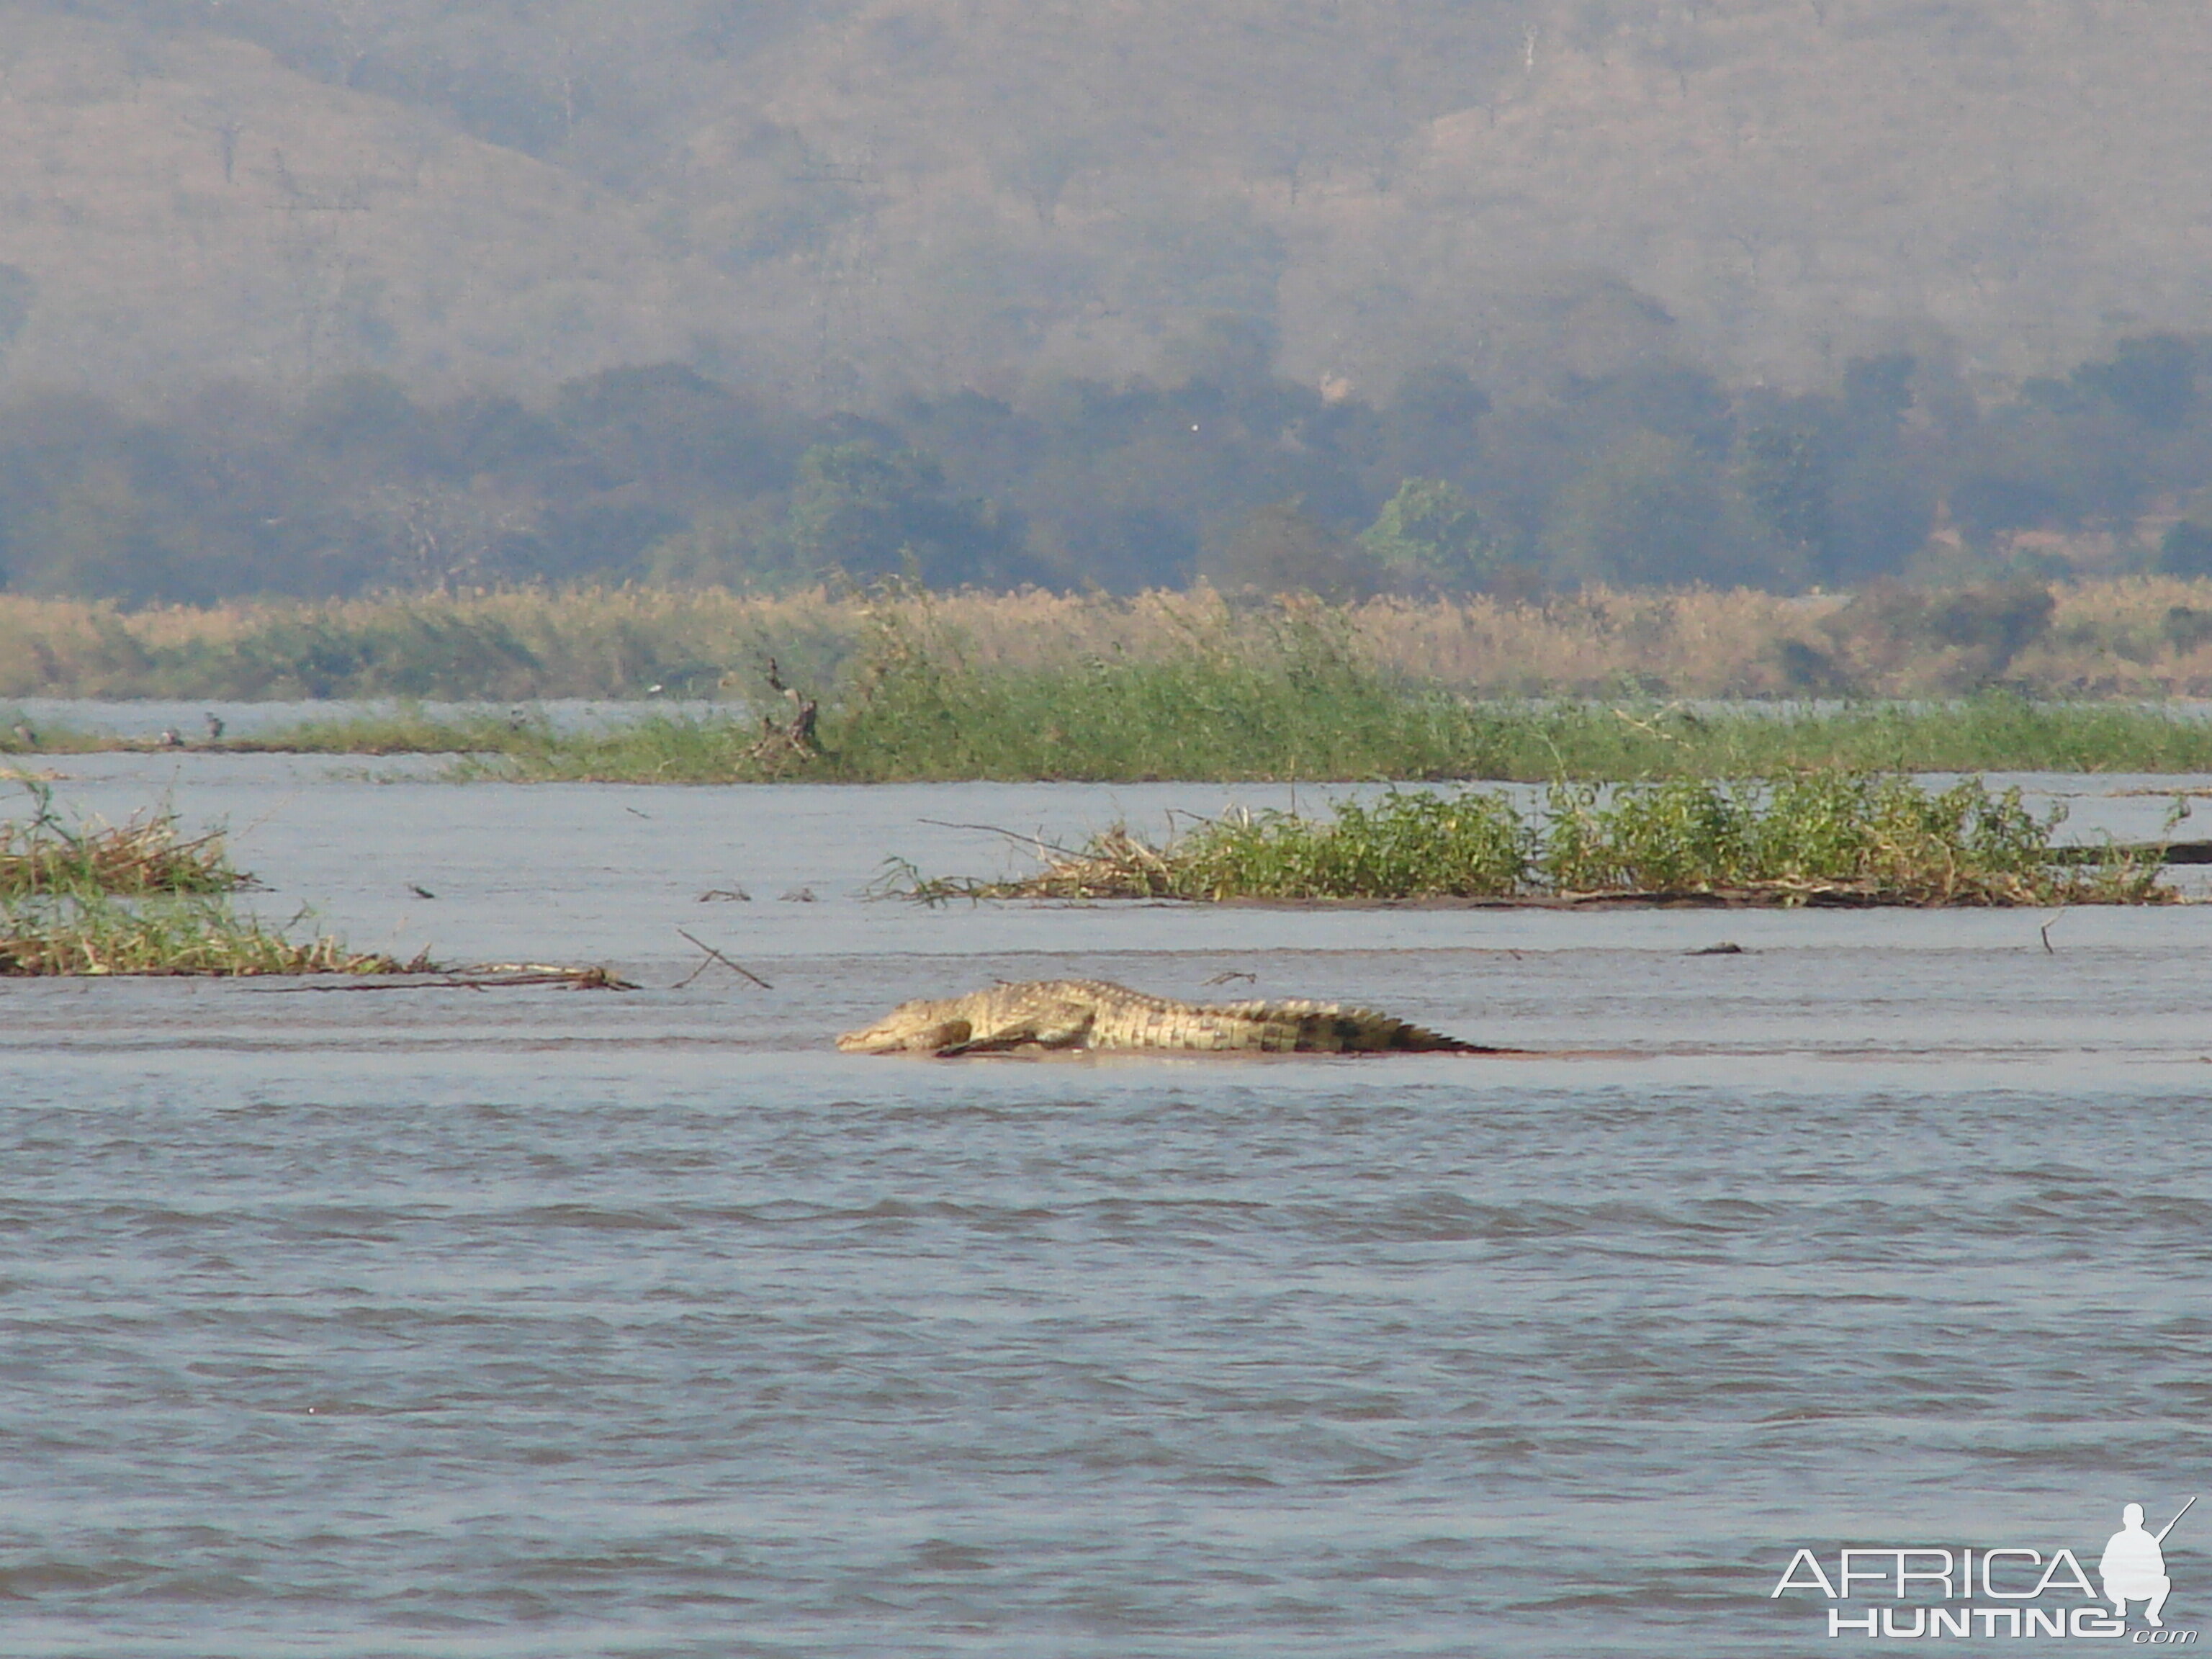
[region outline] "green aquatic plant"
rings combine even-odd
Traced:
[[[1760,781],[1674,781],[1626,786],[1605,793],[1587,784],[1555,784],[1549,793],[1540,872],[1554,893],[1765,894],[1781,902],[1826,900],[1942,905],[2141,902],[2164,895],[2156,850],[2114,848],[2057,848],[2053,837],[2068,814],[2063,803],[2040,818],[2026,807],[2017,787],[1994,792],[1976,777],[1935,792],[1903,775],[1826,770],[1795,773]]]
[[[1669,781],[1616,787],[1555,783],[1540,812],[1525,813],[1504,793],[1470,790],[1452,793],[1393,790],[1370,803],[1343,802],[1320,819],[1290,812],[1231,813],[1153,844],[1118,824],[1073,849],[1046,846],[1041,870],[1006,882],[924,877],[908,865],[895,868],[880,891],[932,902],[963,897],[1378,900],[1458,899],[1552,903],[1631,898],[1770,904],[1984,905],[2160,902],[2170,900],[2158,848],[2057,846],[2063,806],[2038,817],[2014,788],[1994,791],[1977,778],[1936,792],[1895,774],[1817,772],[1728,781]]]
[[[224,899],[203,894],[173,894],[130,902],[103,894],[76,892],[0,902],[0,975],[232,975],[396,973],[428,970],[426,960],[407,964],[385,954],[353,952],[333,936],[319,934],[301,939],[237,912]]]

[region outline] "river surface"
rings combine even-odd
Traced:
[[[1913,1603],[1770,1594],[1802,1545],[1835,1574],[1839,1546],[2072,1549],[2089,1571],[2130,1500],[2160,1525],[2212,1476],[2212,908],[1947,914],[1212,910],[1167,906],[918,908],[860,896],[891,854],[934,872],[997,872],[1010,855],[985,824],[1051,836],[1288,795],[1228,786],[634,788],[438,784],[427,765],[192,754],[58,757],[60,801],[118,817],[167,795],[191,823],[226,818],[273,920],[307,904],[355,944],[464,962],[606,962],[644,988],[629,994],[187,981],[0,982],[0,1655],[730,1656],[1767,1656],[1834,1651],[1826,1618]],[[828,1039],[905,997],[1079,973],[1182,996],[1353,999],[1534,1057],[926,1062],[837,1055]],[[2175,779],[2026,780],[2071,800],[2084,832],[2154,833]],[[2166,1540],[2170,1628],[2212,1626],[2212,1504]],[[687,932],[767,982],[709,961]]]

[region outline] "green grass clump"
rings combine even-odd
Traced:
[[[27,786],[36,809],[28,820],[0,822],[0,975],[233,975],[397,972],[403,965],[388,956],[354,953],[329,935],[298,939],[234,909],[228,896],[252,881],[231,864],[222,831],[186,836],[167,809],[140,816],[120,826],[64,823],[54,811],[50,790],[36,784]]]
[[[1626,787],[1605,798],[1586,783],[1554,786],[1536,866],[1543,886],[1557,893],[1744,894],[1788,904],[1817,899],[1933,906],[2142,902],[2167,898],[2156,851],[2112,848],[2057,849],[2052,838],[2068,814],[2063,803],[2040,818],[2024,805],[2019,788],[1992,792],[1977,777],[1935,793],[1903,776],[1827,770],[1793,774],[1759,781],[1673,781]]]
[[[1170,881],[1174,896],[1213,898],[1253,896],[1303,898],[1419,896],[1500,898],[1522,890],[1536,850],[1534,834],[1510,799],[1469,791],[1455,795],[1392,792],[1372,805],[1343,802],[1328,819],[1315,820],[1292,813],[1239,814],[1204,823],[1170,848],[1169,860],[1180,866]]]
[[[2056,847],[2063,806],[2040,818],[2023,805],[2018,789],[1992,792],[1978,778],[1933,793],[1903,775],[1831,771],[1717,782],[1680,780],[1626,785],[1606,793],[1586,783],[1555,783],[1541,813],[1528,817],[1501,793],[1390,792],[1372,804],[1344,803],[1322,820],[1285,812],[1231,814],[1154,846],[1116,826],[1073,850],[1052,849],[1042,871],[1008,883],[927,878],[904,868],[888,891],[933,902],[957,897],[1395,900],[1449,898],[1558,902],[1594,898],[1703,898],[1753,904],[2034,905],[2170,902],[2156,849]]]
[[[427,968],[427,963],[404,964],[388,955],[349,951],[340,940],[325,934],[299,940],[235,912],[226,901],[204,895],[175,894],[131,902],[106,895],[76,893],[0,902],[0,975],[231,975],[398,973]]]

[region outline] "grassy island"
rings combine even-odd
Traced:
[[[934,878],[897,866],[885,892],[925,901],[1008,898],[1325,901],[1437,900],[1504,903],[1698,902],[1775,906],[1974,906],[2157,903],[2176,897],[2160,878],[2159,848],[2057,847],[2063,806],[2039,818],[2013,790],[1993,792],[1977,778],[1935,792],[1894,775],[1818,772],[1739,781],[1669,781],[1601,791],[1587,784],[1554,784],[1540,812],[1526,813],[1503,793],[1391,791],[1372,804],[1340,803],[1324,818],[1279,811],[1212,818],[1159,844],[1117,825],[1075,848],[1044,848],[1041,870],[1009,881]]]

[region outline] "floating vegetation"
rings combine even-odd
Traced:
[[[426,970],[427,960],[405,964],[387,954],[353,952],[331,935],[298,939],[238,913],[221,897],[181,893],[129,902],[105,896],[75,893],[0,902],[0,975],[377,975]]]
[[[50,789],[34,782],[26,787],[36,809],[27,820],[0,822],[0,977],[61,975],[435,975],[406,982],[481,989],[556,986],[580,989],[635,989],[604,967],[523,963],[448,969],[422,954],[405,962],[386,953],[353,951],[334,935],[294,936],[308,915],[304,909],[280,929],[233,908],[230,895],[257,884],[231,863],[223,830],[188,836],[166,806],[116,827],[96,821],[70,824],[55,811]]]
[[[479,990],[548,988],[631,991],[641,988],[635,983],[623,979],[604,966],[499,963],[459,968],[439,967],[419,957],[416,962],[388,970],[387,976],[354,983],[326,983],[280,988],[287,992],[313,993],[385,990],[461,989]]]
[[[387,956],[353,953],[328,935],[299,940],[234,911],[228,896],[252,884],[252,878],[232,865],[222,830],[189,836],[166,807],[122,824],[65,823],[54,810],[51,790],[35,781],[26,786],[35,810],[27,820],[0,822],[0,975],[351,974],[396,972],[401,965]]]
[[[179,830],[177,815],[166,808],[136,817],[118,827],[94,822],[71,826],[54,813],[51,789],[40,781],[25,781],[35,810],[29,820],[0,822],[0,899],[74,894],[225,893],[250,886],[253,878],[231,866],[222,831],[188,837]]]
[[[1827,771],[1725,781],[1681,780],[1601,787],[1557,782],[1533,816],[1500,792],[1389,792],[1371,803],[1344,802],[1322,819],[1280,811],[1224,815],[1156,845],[1117,825],[1073,849],[1040,845],[1043,868],[1011,881],[931,878],[898,864],[878,891],[928,902],[991,898],[1350,901],[1454,900],[1502,903],[1686,902],[1753,905],[1970,906],[2157,903],[2177,896],[2160,879],[2162,848],[2057,846],[2063,805],[2039,818],[2014,788],[1994,792],[1978,778],[1934,792],[1900,775]]]

